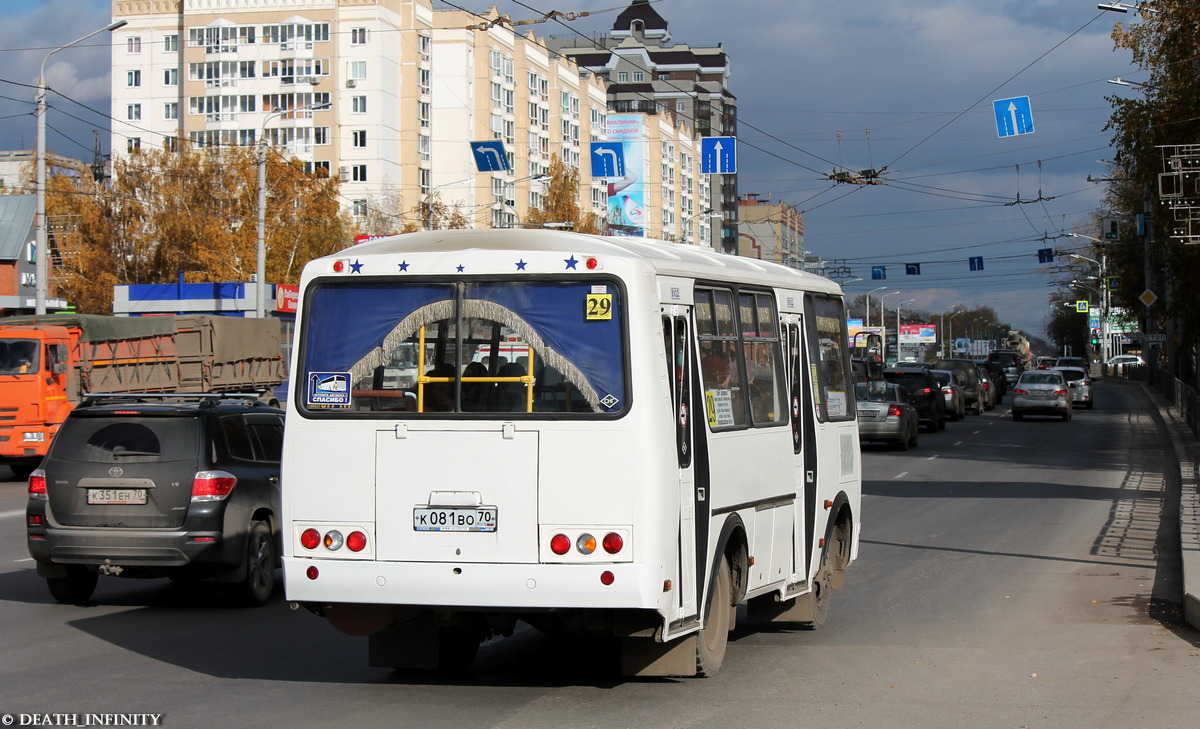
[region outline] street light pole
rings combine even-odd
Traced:
[[[871,295],[877,291],[882,291],[888,287],[886,286],[880,286],[879,288],[871,290],[867,292],[867,322],[862,326],[871,326]]]
[[[36,107],[36,200],[35,235],[35,313],[39,315],[47,314],[47,300],[49,285],[48,231],[46,212],[46,155],[46,138],[47,86],[45,80],[45,67],[51,56],[58,52],[106,31],[112,31],[127,25],[127,20],[120,20],[52,50],[45,57],[40,68],[37,86]]]
[[[258,176],[257,223],[255,316],[263,319],[266,315],[266,260],[265,227],[267,175],[266,177],[267,147],[264,128],[273,117],[288,113],[329,108],[329,104],[322,102],[309,104],[295,109],[277,108],[266,115],[260,129],[256,163]]]
[[[901,307],[905,304],[913,303],[917,299],[911,299],[898,302],[897,306],[896,319],[897,323],[896,328],[896,349],[897,361],[900,361],[901,357],[900,331],[901,323]]]
[[[1091,263],[1097,267],[1100,278],[1099,291],[1101,310],[1100,326],[1101,340],[1101,353],[1102,367],[1106,368],[1111,352],[1111,344],[1109,334],[1109,322],[1111,298],[1108,285],[1106,265],[1106,257],[1103,246],[1103,242],[1099,239],[1075,233],[1068,233],[1072,237],[1078,237],[1093,241],[1101,251],[1099,261],[1077,254],[1068,254],[1072,257]]]

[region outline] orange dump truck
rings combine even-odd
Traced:
[[[19,477],[26,477],[39,463],[64,419],[85,393],[178,392],[258,392],[270,402],[272,389],[280,384],[287,373],[282,356],[280,325],[276,319],[255,319],[202,315],[135,317],[59,314],[0,318],[0,464],[7,465]]]

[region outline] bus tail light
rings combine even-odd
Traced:
[[[305,549],[312,550],[317,548],[321,542],[321,536],[319,530],[312,528],[308,528],[301,534],[300,539],[301,544]]]
[[[605,551],[609,554],[617,554],[623,547],[623,538],[618,534],[614,532],[606,535],[603,540],[602,544]]]
[[[602,572],[600,576],[600,580],[602,584],[607,586],[613,584],[615,580],[615,576],[613,572],[607,570]]]
[[[576,549],[582,554],[586,555],[594,553],[597,546],[597,542],[594,536],[585,532],[584,534],[580,535],[576,541]]]
[[[551,551],[558,555],[564,555],[569,551],[571,543],[569,538],[562,534],[556,534],[551,540],[550,545]]]
[[[323,542],[324,546],[330,551],[335,551],[341,548],[344,543],[344,538],[340,531],[334,530],[330,530],[324,535]]]
[[[361,552],[366,546],[366,535],[362,532],[356,530],[348,535],[346,539],[346,545],[349,550],[353,552]]]

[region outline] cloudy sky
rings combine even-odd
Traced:
[[[1145,81],[1124,51],[1113,50],[1113,24],[1137,17],[1101,11],[1089,0],[956,0],[820,2],[768,0],[742,4],[721,0],[660,0],[653,6],[668,21],[674,42],[702,46],[723,45],[732,63],[731,90],[739,98],[739,189],[793,204],[803,212],[808,251],[845,262],[862,281],[846,284],[852,296],[887,284],[885,304],[941,312],[955,304],[993,307],[1001,319],[1039,335],[1048,314],[1051,276],[1036,258],[1040,247],[1081,249],[1086,241],[1063,236],[1068,231],[1097,236],[1092,218],[1102,190],[1086,177],[1106,177],[1110,135],[1103,128],[1111,110],[1105,96],[1137,92],[1107,83],[1113,76]],[[110,22],[111,6],[107,0],[4,0],[0,14],[0,150],[34,147],[33,95],[39,66],[49,51]],[[64,155],[90,159],[94,129],[108,129],[108,48],[101,36],[55,55],[45,70],[49,85],[72,100],[52,99],[48,148]],[[496,6],[515,20],[535,20],[552,10],[590,14],[572,21],[529,25],[540,35],[602,34],[610,28],[625,0],[558,0],[553,4],[497,0]],[[1029,96],[1035,132],[999,138],[993,100]],[[883,185],[841,185],[827,179],[833,171],[881,169]],[[435,6],[486,10],[487,2],[435,0]],[[870,281],[872,266],[887,266],[886,281]],[[969,258],[983,256],[983,271],[970,271]],[[907,263],[921,263],[921,275],[904,275]]]

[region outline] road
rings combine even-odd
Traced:
[[[279,726],[437,727],[782,727],[910,729],[1194,727],[1200,718],[1200,634],[1184,626],[1178,615],[1178,566],[1160,518],[1171,473],[1157,417],[1139,385],[1115,381],[1099,384],[1095,411],[1078,411],[1070,424],[1046,418],[1013,423],[1006,407],[921,435],[920,446],[904,454],[870,446],[864,449],[865,493],[861,555],[833,600],[829,622],[812,632],[738,623],[721,673],[706,680],[621,680],[605,673],[589,647],[557,642],[528,630],[484,646],[469,678],[451,680],[368,668],[364,640],[345,637],[305,611],[290,611],[281,597],[263,609],[238,609],[216,590],[176,588],[166,581],[101,580],[93,604],[83,607],[55,605],[27,559],[22,526],[23,485],[0,483],[0,624],[5,625],[0,714],[142,712],[164,714],[165,727]]]

